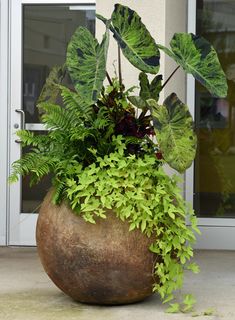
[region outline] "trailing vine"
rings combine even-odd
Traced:
[[[47,134],[39,135],[23,130],[17,132],[23,146],[29,146],[31,151],[13,163],[10,182],[18,181],[20,175],[30,175],[31,184],[37,183],[49,172],[52,176],[52,185],[54,189],[53,202],[58,205],[63,201],[67,202],[76,214],[82,215],[87,222],[94,223],[99,218],[106,218],[107,209],[112,209],[121,220],[128,220],[131,230],[138,229],[147,236],[155,239],[149,249],[158,256],[153,272],[156,281],[152,290],[159,293],[163,301],[171,303],[168,312],[189,311],[195,301],[191,294],[184,296],[183,307],[178,303],[172,303],[175,290],[182,287],[185,269],[198,273],[199,269],[197,265],[190,262],[193,252],[192,245],[195,240],[195,232],[199,233],[196,217],[192,209],[183,199],[178,184],[179,178],[175,176],[170,177],[164,172],[163,165],[167,164],[181,173],[191,166],[195,156],[197,140],[192,117],[187,106],[173,93],[159,104],[160,93],[179,67],[190,73],[215,96],[225,97],[227,93],[226,78],[214,49],[206,39],[190,34],[176,32],[170,43],[170,49],[156,43],[136,12],[125,6],[116,4],[110,20],[98,15],[97,16],[105,25],[106,30],[100,44],[86,28],[80,27],[75,31],[68,46],[65,66],[53,68],[44,86],[38,101],[42,122],[48,130]],[[125,91],[121,71],[121,52],[130,63],[140,70],[139,81],[140,90],[138,95],[133,94],[135,87]],[[112,79],[107,72],[106,65],[110,31],[118,43],[119,77]],[[158,74],[160,66],[160,50],[170,56],[179,65],[162,85],[163,76]],[[73,83],[70,89],[62,84],[63,78],[67,72]],[[109,84],[104,88],[103,83],[106,76]],[[149,81],[147,73],[155,74]],[[60,99],[62,104],[56,104]]]
[[[148,237],[154,236],[155,240],[151,245],[149,249],[156,254],[158,258],[153,271],[156,281],[153,290],[159,293],[164,302],[170,302],[174,297],[173,292],[182,287],[185,268],[198,273],[198,265],[189,262],[193,254],[192,245],[195,241],[195,232],[199,232],[197,225],[197,220],[192,209],[187,205],[181,195],[181,191],[178,186],[179,176],[169,177],[162,168],[163,161],[158,159],[153,153],[146,153],[143,157],[139,157],[134,154],[126,155],[126,145],[122,136],[117,136],[114,140],[116,147],[114,151],[103,158],[97,157],[95,162],[84,169],[80,166],[74,167],[74,172],[65,178],[65,192],[71,206],[79,214],[88,222],[95,223],[97,218],[106,218],[107,209],[112,209],[121,220],[127,220],[130,225],[129,231],[138,229]],[[190,225],[186,227],[185,218],[188,217]]]

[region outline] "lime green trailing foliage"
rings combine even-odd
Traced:
[[[170,177],[164,172],[163,165],[167,163],[179,172],[183,172],[190,167],[196,153],[196,137],[194,133],[193,122],[188,107],[173,93],[163,103],[159,102],[160,93],[171,77],[165,80],[159,73],[159,48],[169,54],[176,62],[197,79],[213,94],[226,97],[227,84],[214,49],[202,38],[184,34],[175,34],[171,42],[171,50],[156,44],[154,40],[136,12],[125,6],[117,3],[110,19],[97,15],[105,24],[106,30],[100,45],[87,29],[80,27],[76,30],[68,45],[66,64],[62,67],[55,67],[51,72],[44,86],[37,105],[41,115],[41,120],[48,131],[43,134],[37,134],[24,130],[16,132],[24,146],[30,147],[30,151],[12,165],[11,183],[17,181],[20,175],[29,175],[31,184],[37,183],[47,174],[52,174],[52,184],[54,191],[53,202],[58,205],[65,200],[77,215],[81,215],[87,222],[94,223],[100,218],[106,218],[107,209],[112,209],[120,219],[130,222],[130,230],[137,229],[154,239],[150,249],[157,257],[153,270],[156,281],[153,290],[159,293],[164,303],[171,303],[168,312],[190,311],[194,302],[192,295],[185,296],[182,304],[172,302],[175,290],[181,288],[185,270],[196,273],[200,270],[197,265],[189,261],[193,255],[192,245],[195,240],[195,232],[200,232],[197,228],[197,220],[192,209],[183,201],[176,176]],[[141,71],[139,77],[139,94],[133,93],[134,87],[126,90],[122,80],[120,54],[118,77],[110,77],[106,69],[106,64],[110,30],[112,32],[125,57]],[[68,87],[63,82],[65,74],[71,78],[73,84]],[[109,84],[104,87],[103,82],[106,76]],[[150,81],[147,73],[155,74]],[[186,216],[188,215],[190,224],[186,226]]]
[[[196,302],[195,298],[190,294],[186,294],[183,299],[183,303],[182,304],[178,303],[169,303],[169,306],[166,311],[168,313],[176,313],[180,312],[185,313],[193,311],[193,308]],[[192,313],[192,317],[194,316]]]
[[[95,223],[97,217],[106,218],[106,209],[114,209],[118,217],[122,220],[128,220],[130,224],[130,230],[139,229],[149,237],[154,236],[155,240],[149,249],[158,255],[158,260],[154,272],[156,279],[161,279],[154,285],[154,291],[159,292],[163,300],[172,296],[172,292],[182,286],[184,269],[186,268],[195,272],[199,271],[196,264],[188,264],[193,254],[191,245],[195,240],[194,231],[198,232],[196,221],[193,211],[186,204],[182,197],[178,186],[179,178],[175,176],[169,177],[162,168],[162,163],[154,154],[146,152],[142,158],[134,154],[126,155],[126,144],[122,136],[118,136],[112,140],[116,146],[113,152],[103,157],[97,157],[95,162],[84,169],[81,165],[74,168],[74,172],[67,176],[64,182],[66,195],[72,208],[82,216],[88,222]],[[184,225],[187,214],[191,223],[190,228]]]

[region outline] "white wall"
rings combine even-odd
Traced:
[[[143,22],[146,26],[155,40],[156,42],[169,47],[169,43],[172,37],[175,32],[185,32],[187,29],[187,0],[144,0],[144,5],[142,0],[122,0],[118,2],[135,10],[141,17]],[[175,92],[183,102],[186,102],[186,77],[184,72],[180,69],[179,69],[174,76],[163,90],[159,101],[163,101],[170,93]],[[138,84],[138,77],[139,71],[134,67],[123,57],[122,60],[122,64],[124,83],[127,88]],[[160,61],[161,65],[160,72],[163,76],[163,82],[167,79],[174,70],[176,66],[175,62],[161,51],[161,57]],[[114,5],[117,1],[113,0],[105,1],[101,0],[97,0],[97,12],[109,19],[113,10]],[[108,59],[108,69],[111,76],[113,73],[113,69],[112,65],[113,61],[117,59],[117,47],[116,42],[112,39],[111,41]],[[97,37],[100,40],[104,31],[104,27],[103,23],[98,21],[96,28]],[[170,174],[176,172],[172,169],[166,166],[166,171]]]
[[[114,4],[118,2],[124,5],[126,5],[135,10],[141,17],[144,24],[145,24],[152,35],[156,40],[156,42],[163,43],[164,39],[164,30],[165,0],[144,0],[144,5],[142,0],[125,0],[117,1],[113,0],[105,1],[101,0],[97,0],[96,11],[105,17],[110,18],[114,7]],[[127,88],[134,85],[138,85],[138,76],[140,71],[133,67],[122,55],[122,66],[124,83]],[[108,59],[108,71],[111,77],[114,75],[113,63],[117,58],[117,46],[116,41],[112,39],[112,34],[111,36],[110,47]],[[96,30],[97,36],[100,41],[102,35],[104,31],[104,27],[103,22],[97,21]]]
[[[156,42],[168,46],[174,32],[186,32],[187,0],[134,0],[120,0],[119,3],[126,5],[135,10],[141,17],[143,22],[147,27]],[[184,73],[180,70],[178,70],[173,80],[166,87],[162,95],[162,99],[174,90],[182,100],[185,100],[185,84],[186,82]],[[139,71],[134,67],[123,57],[122,62],[123,76],[126,87],[138,85],[138,77]],[[112,0],[107,1],[101,0],[97,0],[97,13],[99,13],[105,17],[109,18],[113,10],[114,4],[118,1]],[[160,73],[162,73],[165,80],[168,77],[174,69],[175,63],[161,52],[161,66]],[[108,65],[109,73],[113,76],[113,61],[117,59],[117,46],[113,39],[111,41],[108,59]],[[96,29],[98,39],[100,40],[104,31],[104,27],[103,23],[98,21]]]
[[[165,44],[169,47],[169,43],[173,36],[177,32],[186,32],[187,28],[187,0],[166,0],[165,3],[166,6],[165,9],[166,14],[165,19]],[[166,97],[169,93],[176,92],[179,98],[183,101],[185,101],[186,93],[186,76],[183,70],[180,68],[167,85],[165,92]],[[165,60],[165,66],[164,70],[165,78],[169,76],[177,65],[172,59],[167,56]]]
[[[169,44],[174,34],[180,32],[187,32],[187,0],[165,0],[165,31],[164,44],[169,47]],[[177,94],[181,101],[186,102],[186,76],[184,71],[180,67],[168,83],[165,88],[164,93],[164,98],[165,98],[174,91]],[[178,65],[169,57],[165,55],[164,74],[164,78],[167,79]],[[166,170],[170,175],[176,172],[169,167],[167,167]],[[185,182],[181,186],[185,195]]]

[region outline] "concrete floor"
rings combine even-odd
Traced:
[[[199,264],[201,268],[200,274],[196,275],[189,274],[186,276],[185,287],[182,289],[181,294],[190,292],[194,294],[198,302],[195,308],[195,313],[187,314],[166,314],[164,311],[166,306],[162,306],[158,296],[156,295],[141,303],[131,305],[110,307],[92,306],[76,303],[57,289],[44,272],[37,256],[36,248],[12,248],[0,247],[0,320],[94,320],[132,320],[165,320],[170,319],[174,320],[193,319],[214,319],[235,320],[235,252],[200,251],[195,253],[195,259]],[[202,314],[209,308],[213,309],[213,314],[209,317]]]

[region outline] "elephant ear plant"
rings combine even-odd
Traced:
[[[48,131],[46,135],[36,135],[25,130],[17,131],[23,146],[30,146],[31,150],[20,159],[13,163],[13,171],[10,177],[11,182],[16,181],[20,174],[29,174],[32,184],[38,182],[44,176],[51,172],[54,193],[52,201],[56,204],[66,201],[76,214],[81,215],[87,222],[94,223],[97,218],[106,218],[107,209],[114,209],[118,218],[130,222],[130,231],[137,228],[147,236],[155,239],[150,248],[158,256],[153,272],[155,282],[153,290],[159,293],[164,302],[170,302],[170,312],[181,310],[186,311],[191,309],[193,302],[192,295],[186,295],[182,305],[171,302],[175,290],[181,288],[185,269],[198,272],[197,265],[189,262],[193,255],[192,244],[195,240],[194,232],[198,232],[196,218],[193,211],[184,201],[177,185],[178,181],[177,176],[168,176],[163,169],[163,165],[167,164],[182,174],[190,166],[195,156],[197,140],[193,128],[193,121],[187,106],[173,92],[163,103],[159,103],[159,94],[175,72],[164,82],[159,72],[160,50],[170,56],[187,73],[191,74],[216,97],[227,97],[227,83],[214,48],[203,38],[192,34],[176,33],[170,43],[170,49],[156,43],[136,12],[120,4],[116,4],[110,20],[98,15],[96,16],[104,22],[106,29],[102,42],[98,42],[86,28],[79,27],[74,34],[68,46],[66,64],[62,67],[56,67],[52,70],[42,91],[38,104],[41,114],[41,119]],[[139,95],[133,95],[133,89],[125,90],[121,74],[120,61],[121,51],[128,61],[141,71],[139,77]],[[106,70],[106,64],[110,32],[117,42],[119,57],[119,77],[110,78]],[[66,72],[74,83],[69,87],[63,86],[63,77]],[[109,84],[104,88],[103,82],[106,76]],[[147,74],[154,75],[150,81]],[[189,224],[185,225],[187,216]]]

